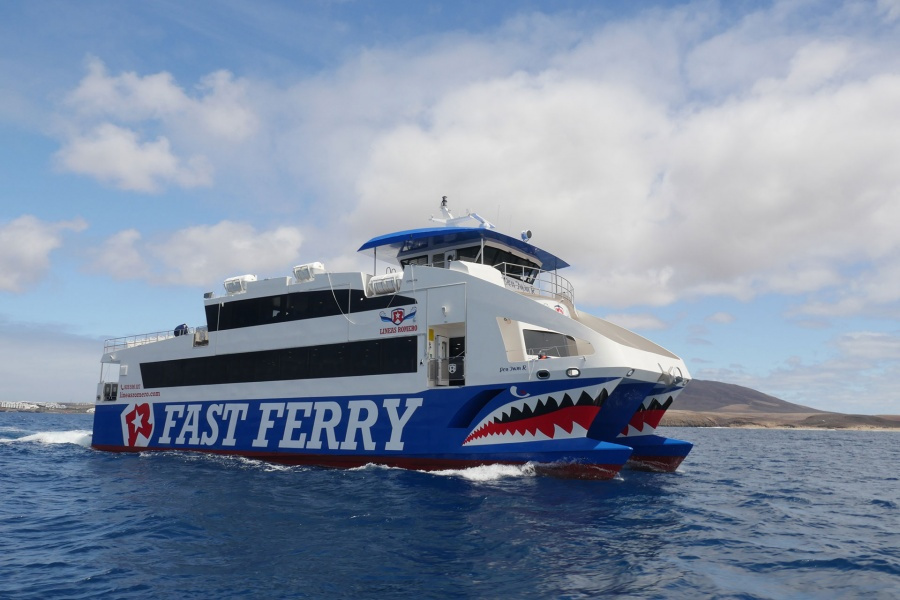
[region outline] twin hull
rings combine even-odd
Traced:
[[[440,469],[492,463],[553,463],[563,470],[582,470],[598,478],[613,476],[629,458],[632,449],[590,437],[590,432],[629,422],[631,406],[615,404],[616,379],[579,380],[577,387],[568,382],[533,382],[517,386],[429,390],[403,397],[378,396],[168,403],[139,400],[96,407],[93,446],[101,450],[130,451],[178,449],[243,455],[282,463],[330,466],[356,466],[372,463],[423,469]]]
[[[372,463],[421,469],[441,469],[496,463],[551,465],[562,474],[598,478],[614,477],[632,454],[631,444],[623,440],[629,432],[649,443],[653,437],[628,427],[648,396],[667,392],[657,381],[660,358],[681,367],[680,360],[619,344],[554,309],[482,278],[446,269],[419,268],[408,274],[403,288],[419,288],[403,297],[405,306],[388,310],[365,310],[303,321],[224,331],[210,331],[208,342],[199,347],[186,336],[107,352],[103,362],[120,366],[119,389],[114,402],[97,402],[92,446],[110,451],[185,450],[244,455],[281,463],[329,466],[356,466]],[[523,346],[521,330],[528,326],[576,338],[579,355],[538,360]],[[465,347],[464,380],[440,382],[430,368],[442,333],[448,339],[462,339]],[[397,374],[354,376],[362,371],[353,358],[401,347],[399,336],[412,340],[406,363],[386,356],[379,359]],[[309,371],[275,372],[265,361],[283,361],[299,338]],[[335,298],[365,286],[360,274],[333,274],[326,283]],[[323,377],[314,358],[319,351],[348,353],[332,369],[350,369]],[[281,377],[282,381],[243,380],[234,384],[235,371],[253,363],[268,369],[266,377]],[[262,284],[296,288],[289,281]],[[208,316],[219,309],[207,302]]]

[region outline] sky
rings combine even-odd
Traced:
[[[293,265],[321,260],[330,271],[371,270],[371,262],[355,252],[368,238],[426,225],[445,195],[457,214],[475,211],[509,234],[531,228],[533,243],[567,260],[579,308],[635,330],[683,357],[693,377],[743,385],[805,406],[847,413],[900,414],[900,235],[900,0],[671,2],[350,0],[157,2],[5,0],[0,9],[0,401],[90,402],[95,394],[104,339],[203,324],[203,292],[221,293],[224,278],[251,272],[261,278],[289,275]]]

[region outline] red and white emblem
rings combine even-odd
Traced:
[[[403,308],[399,308],[392,311],[392,316],[391,321],[396,325],[400,325],[404,321],[405,315],[405,311]]]
[[[133,447],[148,447],[153,432],[154,422],[152,405],[148,403],[135,404],[128,405],[121,415],[121,420],[123,439],[126,446]]]

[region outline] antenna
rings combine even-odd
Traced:
[[[493,229],[494,225],[489,222],[476,213],[467,212],[466,216],[455,218],[450,211],[447,196],[442,196],[441,205],[441,209],[443,218],[436,218],[432,216],[430,220],[447,226],[466,226],[467,222],[471,222],[473,220],[478,223],[480,227]]]

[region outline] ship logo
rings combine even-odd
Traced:
[[[525,397],[518,396],[516,400],[505,404],[489,413],[469,434],[463,442],[464,446],[514,443],[577,438],[585,437],[608,396],[606,389],[601,386],[566,390]]]
[[[126,445],[130,447],[148,447],[153,431],[154,427],[153,409],[149,403],[143,403],[141,404],[129,404],[123,412],[121,416],[121,420],[123,439]]]
[[[389,322],[399,326],[401,324],[407,320],[415,317],[417,310],[415,306],[408,314],[404,308],[398,308],[391,311],[390,316],[383,312],[380,313],[380,317],[383,322]]]

